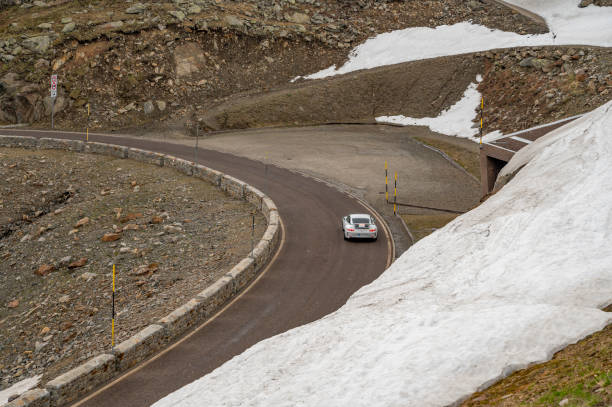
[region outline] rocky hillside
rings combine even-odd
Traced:
[[[91,106],[90,127],[106,130],[181,126],[195,114],[205,112],[236,94],[266,93],[271,89],[289,86],[289,80],[298,75],[314,72],[345,60],[351,48],[377,33],[413,26],[434,26],[469,20],[494,28],[529,33],[544,32],[546,28],[490,0],[375,1],[289,0],[280,1],[254,0],[240,2],[219,0],[183,0],[150,2],[72,1],[35,1],[3,0],[0,6],[0,124],[31,123],[43,127],[50,125],[49,77],[53,72],[59,76],[58,97],[55,104],[55,123],[59,128],[82,129],[87,123],[86,104]]]
[[[49,96],[49,76],[54,73],[59,77],[58,97],[55,103],[55,123],[58,128],[81,130],[89,123],[90,128],[106,131],[120,130],[133,132],[173,130],[183,133],[197,119],[202,121],[202,128],[217,129],[348,121],[373,121],[374,115],[434,115],[460,96],[453,85],[452,96],[439,99],[426,109],[411,108],[413,92],[388,94],[393,100],[381,100],[381,93],[368,102],[368,86],[384,91],[382,84],[391,73],[382,69],[380,78],[369,74],[367,83],[344,80],[329,80],[329,92],[317,92],[317,98],[308,97],[303,84],[289,84],[291,78],[343,63],[352,48],[377,33],[414,26],[435,26],[469,20],[493,28],[522,33],[545,33],[548,28],[492,0],[443,0],[411,1],[253,0],[240,2],[219,0],[183,0],[148,2],[76,1],[58,0],[51,2],[16,0],[1,0],[0,11],[0,124],[29,123],[42,128],[50,126],[51,100]],[[609,49],[578,47],[561,47],[494,51],[476,54],[472,66],[480,65],[485,79],[479,87],[485,98],[485,130],[506,132],[591,110],[612,97],[612,59]],[[339,111],[322,110],[314,102],[327,106],[326,94],[331,101],[348,100],[354,92],[362,103],[351,112],[339,105]],[[261,110],[258,103],[279,105]],[[431,68],[438,72],[441,61],[434,61]],[[400,74],[412,72],[412,68],[400,69]],[[293,101],[292,95],[306,96]],[[609,0],[595,0],[602,5]],[[92,116],[87,117],[87,103]]]
[[[590,111],[612,99],[612,48],[578,47],[567,47],[526,48],[499,50],[476,54],[484,59],[485,73],[479,89],[485,99],[484,118],[484,133],[497,130],[507,133]]]

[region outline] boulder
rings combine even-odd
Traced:
[[[63,33],[69,33],[75,30],[76,26],[77,25],[73,22],[69,22],[63,27],[62,32]]]
[[[139,14],[143,13],[146,9],[146,6],[141,3],[138,3],[126,9],[125,12],[127,14]]]
[[[122,28],[124,24],[123,21],[112,21],[114,22],[109,22],[98,26],[97,30],[100,32],[114,31],[115,30]]]
[[[16,73],[7,73],[0,81],[0,121],[11,123],[31,123],[39,120],[43,118],[45,114],[45,105],[41,90],[38,85],[20,81]]]
[[[207,31],[209,27],[208,24],[207,20],[201,19],[203,20],[198,20],[196,23],[196,29],[199,31]]]
[[[288,21],[297,24],[309,24],[310,22],[310,17],[307,15],[302,13],[296,12],[286,18]]]
[[[118,240],[121,238],[121,234],[117,233],[107,233],[100,239],[104,242],[110,242]]]
[[[201,12],[202,10],[200,6],[193,4],[194,5],[190,5],[187,11],[188,14],[197,14]]]
[[[177,47],[174,52],[175,67],[175,71],[178,78],[188,77],[195,73],[200,71],[206,67],[206,58],[200,46],[196,43],[190,42],[191,43],[186,43]]]
[[[471,0],[467,2],[468,7],[473,11],[477,11],[482,9],[484,8],[484,4],[483,4],[479,1],[473,0]]]
[[[14,73],[7,73],[0,81],[0,96],[7,93],[15,92],[23,83],[19,79],[18,74]]]
[[[55,103],[49,95],[43,98],[43,102],[44,112],[44,116],[48,117],[51,116],[51,110],[55,114],[64,110],[67,106],[67,102],[66,98],[62,96],[58,96],[55,100]]]
[[[153,102],[149,100],[150,101],[146,101],[143,106],[144,112],[145,114],[149,115],[153,113],[155,109],[154,106]]]
[[[185,17],[185,15],[182,11],[178,10],[174,10],[176,11],[169,11],[170,16],[171,15],[181,22],[184,21]]]
[[[224,19],[225,23],[230,27],[236,29],[242,29],[244,25],[244,22],[239,18],[233,15],[226,15]]]
[[[33,52],[39,53],[40,54],[44,54],[49,48],[51,44],[51,38],[48,36],[37,36],[28,38],[23,41],[22,44],[23,47],[28,49]]]

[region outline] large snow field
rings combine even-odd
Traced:
[[[157,402],[154,406],[408,406],[443,406],[461,399],[517,369],[549,359],[554,352],[612,323],[612,315],[599,309],[612,302],[612,184],[612,101],[600,108],[538,140],[519,152],[509,164],[509,171],[525,166],[502,190],[474,210],[463,215],[409,249],[379,279],[355,293],[341,309],[319,320],[260,342],[212,372]]]
[[[317,79],[364,69],[369,69],[381,66],[423,59],[503,48],[525,46],[564,45],[577,45],[612,46],[612,8],[592,5],[585,8],[578,8],[579,0],[506,0],[509,2],[540,15],[545,19],[550,29],[550,33],[535,35],[523,35],[489,28],[468,22],[439,26],[435,28],[420,27],[403,29],[381,34],[369,39],[352,50],[346,63],[340,68],[333,66],[313,74],[305,76],[306,79]]]

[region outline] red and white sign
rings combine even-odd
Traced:
[[[57,75],[55,74],[51,76],[51,97],[53,98],[57,97],[57,80],[58,82]]]

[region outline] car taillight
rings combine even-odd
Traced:
[[[374,232],[377,230],[375,229],[369,229],[369,232]]]
[[[354,232],[356,230],[352,228],[347,228],[347,231],[352,232]]]

